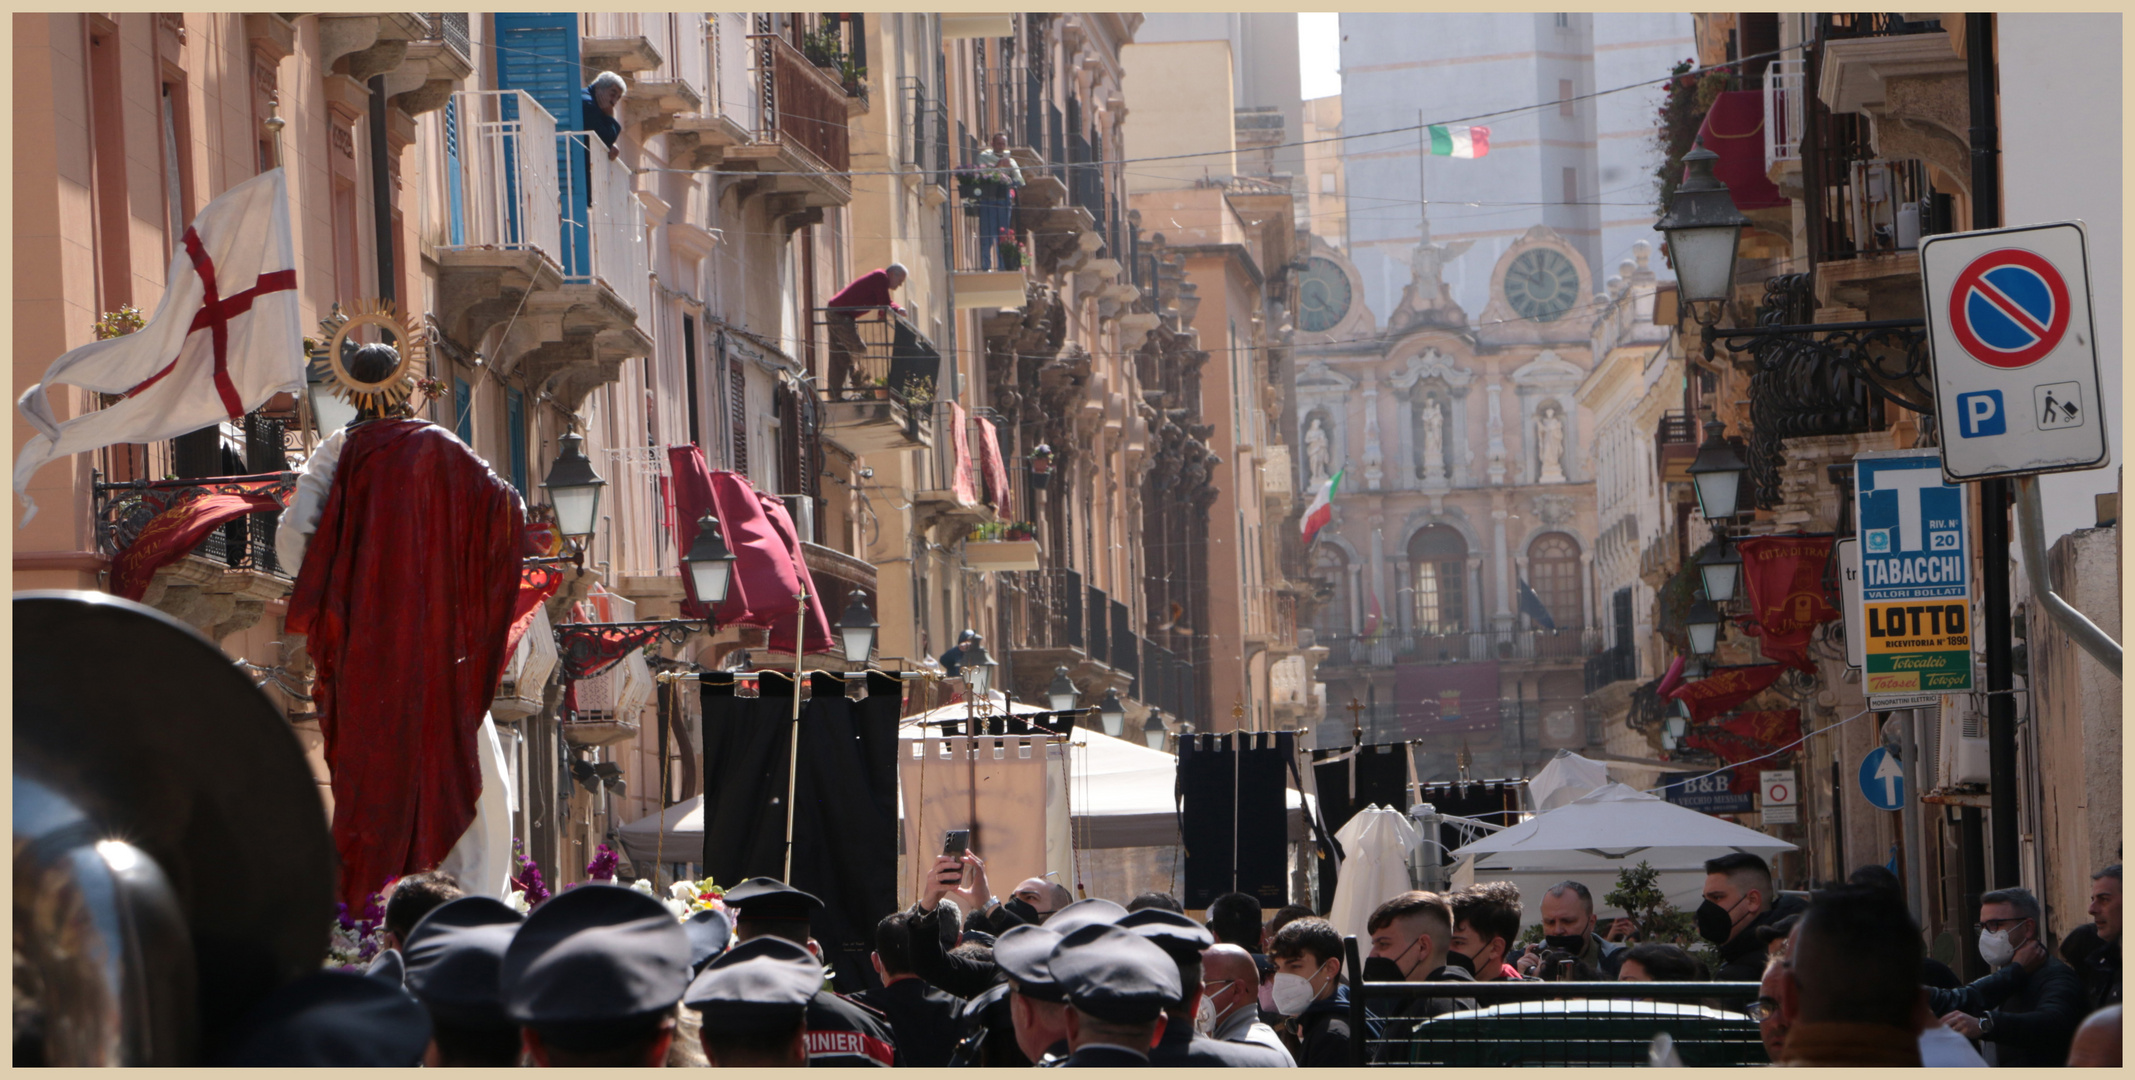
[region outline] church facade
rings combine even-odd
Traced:
[[[1296,328],[1298,490],[1315,494],[1338,473],[1331,518],[1306,554],[1319,601],[1310,625],[1327,654],[1318,671],[1328,705],[1316,746],[1412,742],[1420,780],[1525,776],[1557,750],[1591,745],[1583,697],[1585,660],[1601,646],[1591,550],[1596,530],[1591,421],[1576,396],[1591,367],[1592,271],[1574,245],[1545,225],[1527,231],[1496,260],[1486,307],[1472,317],[1454,302],[1440,271],[1468,245],[1424,240],[1412,250],[1410,283],[1383,324],[1367,309],[1359,270],[1341,252],[1315,238],[1300,289]]]

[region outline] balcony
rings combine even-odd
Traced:
[[[264,616],[266,603],[287,597],[296,568],[280,566],[273,544],[278,514],[259,513],[238,518],[213,531],[187,555],[159,569],[141,601],[195,627],[216,642],[252,626]],[[294,489],[297,473],[283,472],[256,475],[156,481],[96,482],[93,489],[92,523],[97,554],[112,558],[133,545],[151,520],[180,501],[217,492],[222,485],[267,481],[284,501]]]
[[[411,117],[440,108],[474,69],[468,13],[431,13],[423,15],[429,27],[422,38],[405,42],[405,54],[399,65],[386,75],[385,90],[392,102]]]
[[[762,177],[751,180],[746,194],[780,197],[796,211],[847,204],[851,201],[847,93],[836,77],[813,63],[778,34],[749,35],[757,62],[757,91],[764,97],[752,143],[724,148],[719,165],[723,172],[760,172]]]
[[[1019,694],[1028,694],[1027,700],[1043,700],[1045,687],[1057,668],[1065,667],[1088,704],[1093,704],[1107,689],[1132,693],[1144,646],[1130,630],[1131,617],[1124,604],[1114,604],[1101,589],[1086,585],[1080,573],[1064,567],[997,575],[1002,627]],[[1113,638],[1123,639],[1115,650]]]
[[[1764,89],[1764,158],[1767,171],[1774,183],[1780,183],[1779,175],[1774,170],[1784,166],[1798,171],[1805,112],[1805,61],[1798,59],[1773,60],[1766,69]]]
[[[847,353],[836,334],[831,309],[815,309],[815,324],[828,339],[832,360],[818,383],[825,434],[855,454],[906,450],[933,444],[926,418],[928,406],[933,402],[941,361],[933,345],[897,312],[865,311],[851,324],[864,348],[859,353]],[[850,356],[849,369],[841,370],[837,357]]]
[[[594,387],[617,379],[622,360],[648,355],[653,343],[638,321],[650,308],[650,264],[643,208],[636,198],[628,168],[607,158],[596,138],[584,132],[557,132],[553,118],[529,94],[516,90],[455,93],[443,236],[439,249],[439,319],[452,339],[475,346],[496,326],[508,327],[507,336],[490,350],[499,377],[522,372],[529,386],[547,385],[571,412]]]
[[[1500,661],[1583,664],[1586,658],[1606,648],[1601,629],[1537,629],[1438,633],[1387,631],[1373,637],[1343,633],[1317,633],[1317,642],[1329,650],[1322,669],[1381,668],[1414,664],[1432,665]]]
[[[1690,482],[1691,478],[1687,470],[1697,454],[1699,439],[1695,418],[1683,412],[1667,412],[1658,420],[1655,433],[1657,467],[1663,482]]]
[[[1585,662],[1584,681],[1585,693],[1592,694],[1611,684],[1638,679],[1640,672],[1635,649],[1627,642],[1620,642],[1617,646],[1609,648],[1588,657]]]
[[[993,508],[986,504],[973,418],[965,414],[960,432],[954,402],[936,401],[911,406],[925,435],[926,450],[920,454],[919,475],[915,478],[913,500],[921,516],[920,526],[947,525],[953,533],[998,520]]]

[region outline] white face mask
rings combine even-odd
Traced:
[[[1204,1036],[1210,1035],[1214,1030],[1217,1018],[1215,1010],[1211,1000],[1205,994],[1201,999],[1194,1023],[1195,1031]]]
[[[1999,968],[2009,963],[2014,957],[2016,949],[2009,941],[2011,930],[2006,929],[1999,931],[1982,933],[1977,941],[1980,954],[1990,967]]]
[[[1284,1016],[1297,1016],[1302,1014],[1317,997],[1317,991],[1309,977],[1279,971],[1274,977],[1272,995],[1276,1010]]]

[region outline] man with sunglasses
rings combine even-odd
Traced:
[[[1967,1038],[1992,1044],[1996,1066],[2059,1066],[2065,1062],[2072,1037],[2088,1009],[2077,973],[2045,949],[2042,908],[2031,891],[2014,887],[1982,895],[1978,925],[1980,955],[1997,971],[1957,990],[1929,989],[1929,1004],[1943,1024]]]

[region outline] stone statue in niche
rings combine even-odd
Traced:
[[[1427,397],[1418,405],[1421,434],[1422,477],[1427,480],[1442,480],[1445,474],[1444,419],[1439,400],[1434,397]]]
[[[1540,464],[1539,483],[1561,483],[1567,481],[1562,462],[1565,439],[1564,422],[1561,409],[1552,404],[1544,407],[1538,414],[1536,421],[1536,442]]]
[[[1330,441],[1321,417],[1314,415],[1303,438],[1310,482],[1315,485],[1324,481],[1332,472]]]

